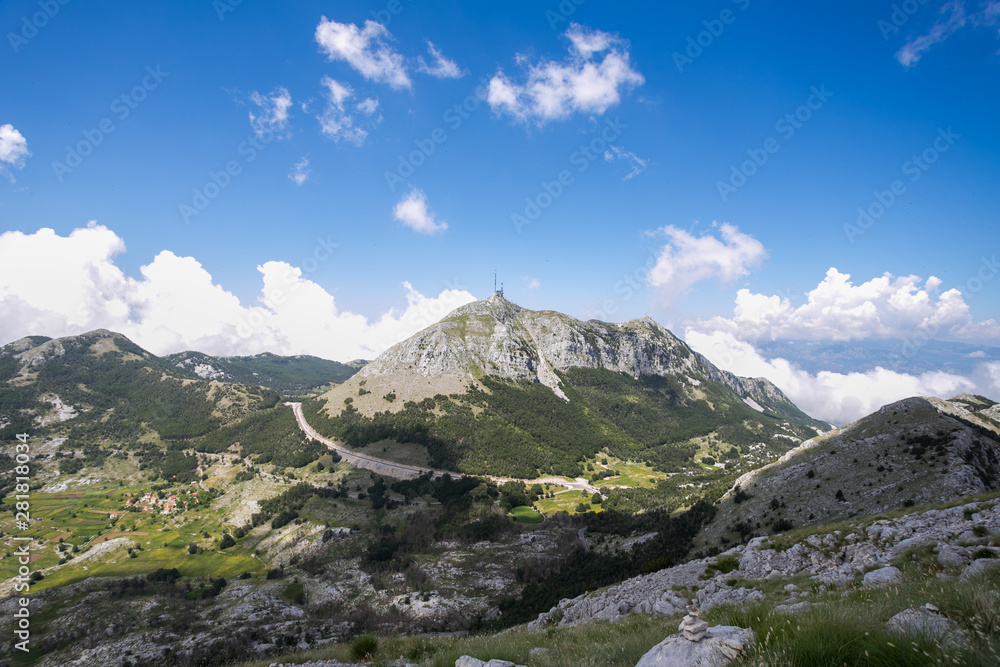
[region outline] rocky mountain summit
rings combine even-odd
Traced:
[[[332,409],[351,396],[354,408],[365,414],[383,410],[398,412],[408,400],[418,401],[439,394],[463,393],[486,376],[542,383],[563,400],[568,400],[560,373],[572,369],[604,369],[638,378],[642,376],[673,376],[694,387],[707,380],[718,382],[732,389],[754,409],[779,416],[808,420],[776,386],[762,378],[741,378],[718,368],[648,316],[616,325],[594,320],[585,322],[554,311],[530,311],[495,294],[487,299],[462,306],[438,322],[384,352],[349,381],[325,395]],[[388,404],[382,398],[389,391],[396,399]]]
[[[585,322],[553,311],[530,311],[508,301],[499,295],[458,308],[439,322],[387,350],[346,382],[303,406],[308,419],[322,435],[358,449],[377,442],[385,449],[404,448],[406,456],[428,459],[436,468],[529,479],[542,475],[591,476],[586,466],[601,451],[627,460],[644,462],[663,472],[704,471],[702,460],[714,470],[749,470],[775,458],[801,442],[833,427],[803,413],[768,380],[741,378],[718,368],[648,317],[615,325],[593,320]]]

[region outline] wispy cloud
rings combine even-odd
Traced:
[[[971,12],[966,10],[965,0],[952,0],[942,5],[939,11],[940,17],[928,32],[909,39],[896,54],[897,60],[904,66],[908,68],[916,65],[931,48],[947,39],[960,30],[968,26],[996,28],[1000,23],[1000,0],[989,0],[982,2]]]
[[[441,52],[431,41],[427,40],[428,51],[433,63],[428,65],[422,56],[418,56],[418,71],[425,73],[438,78],[462,78],[466,73],[453,61],[443,56]]]
[[[309,159],[304,157],[304,158],[295,164],[292,171],[289,175],[290,179],[300,186],[307,181],[311,172],[309,168]]]
[[[251,94],[249,99],[256,109],[250,109],[249,116],[251,127],[258,136],[270,133],[280,136],[288,126],[289,110],[293,103],[291,96],[288,90],[283,87],[279,87],[267,95],[263,95],[256,91]]]
[[[9,169],[22,169],[31,153],[28,149],[25,137],[11,124],[0,125],[0,173],[8,177],[13,184],[15,180]]]
[[[625,151],[612,144],[606,152],[605,150],[604,159],[608,162],[613,162],[619,160],[624,160],[630,162],[632,167],[631,171],[622,178],[623,181],[627,181],[640,174],[644,171],[648,164],[648,160],[640,158],[634,153],[629,151]]]
[[[394,218],[408,227],[421,234],[433,234],[445,231],[449,225],[443,221],[439,222],[428,207],[425,194],[420,189],[413,189],[394,207]]]
[[[506,113],[521,121],[532,120],[540,124],[565,118],[576,112],[600,114],[620,102],[622,92],[644,84],[644,77],[631,66],[627,42],[615,35],[573,24],[564,35],[570,42],[568,58],[561,62],[543,60],[535,64],[528,64],[526,78],[523,83],[516,83],[501,70],[490,80],[488,98],[491,108],[498,114]],[[518,54],[518,61],[523,63],[528,59]],[[596,57],[605,52],[603,59]]]
[[[331,60],[343,60],[367,79],[387,84],[396,89],[411,89],[411,82],[402,55],[395,51],[388,43],[391,38],[389,31],[380,23],[369,20],[365,21],[363,29],[351,24],[344,24],[329,20],[324,15],[316,28],[315,39]]]
[[[347,85],[325,76],[321,82],[327,91],[325,108],[318,118],[323,134],[337,142],[344,141],[359,146],[363,144],[369,132],[356,124],[355,111],[369,117],[373,117],[378,109],[378,101],[369,97],[356,104],[350,103],[354,97],[353,90]],[[372,123],[376,124],[381,118],[372,118]]]

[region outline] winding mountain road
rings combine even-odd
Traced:
[[[547,484],[563,486],[568,490],[577,490],[593,493],[599,490],[581,477],[572,481],[558,477],[545,477],[529,480],[483,475],[468,475],[457,472],[403,464],[380,458],[358,453],[319,434],[306,420],[300,402],[288,402],[284,404],[292,409],[300,429],[310,438],[337,452],[345,462],[356,467],[369,470],[385,476],[401,479],[412,479],[430,472],[435,479],[446,474],[455,477],[473,476],[488,479],[501,484],[512,481],[520,481],[527,485],[540,484]]]

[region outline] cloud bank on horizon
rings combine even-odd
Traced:
[[[902,339],[900,354],[913,356],[928,339],[993,344],[1000,340],[1000,323],[994,320],[975,321],[960,289],[939,290],[943,282],[933,275],[925,280],[915,275],[896,277],[888,273],[855,286],[850,276],[831,267],[817,287],[805,294],[806,302],[796,308],[786,296],[758,294],[742,287],[737,293],[732,317],[718,316],[686,323],[684,337],[687,343],[720,367],[743,376],[768,378],[784,391],[794,403],[810,415],[837,424],[845,424],[893,401],[916,395],[949,396],[967,391],[1000,397],[1000,362],[981,363],[972,377],[933,371],[917,375],[880,365],[866,372],[840,373],[825,371],[812,375],[784,358],[766,359],[752,343],[773,340],[854,341],[870,339]],[[712,231],[698,236],[670,225],[651,235],[668,237],[647,277],[647,283],[667,305],[700,281],[717,280],[729,284],[759,266],[768,253],[761,243],[729,223],[712,223]],[[1000,274],[1000,267],[995,256],[985,257],[970,281]]]
[[[141,279],[128,278],[115,263],[115,256],[125,251],[125,242],[107,227],[93,223],[64,237],[45,227],[36,233],[6,232],[0,236],[0,339],[5,344],[26,335],[67,336],[102,328],[120,332],[158,356],[191,349],[219,356],[238,356],[269,352],[282,355],[307,354],[342,361],[360,358],[371,359],[394,344],[437,321],[454,309],[476,299],[460,287],[447,289],[432,297],[422,295],[408,283],[403,284],[408,305],[401,311],[391,309],[373,319],[338,309],[333,296],[307,277],[300,268],[272,260],[257,267],[263,283],[256,304],[241,304],[238,298],[218,284],[194,257],[181,257],[165,249],[141,269]]]

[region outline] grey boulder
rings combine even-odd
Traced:
[[[923,638],[944,648],[963,648],[968,646],[968,640],[960,627],[946,617],[935,611],[925,608],[904,610],[891,618],[884,627],[886,633],[892,637]]]
[[[646,653],[637,663],[635,667],[723,667],[742,655],[755,640],[755,633],[751,630],[733,626],[715,626],[709,628],[703,639],[697,642],[687,641],[681,634],[672,635]]]
[[[900,584],[902,583],[902,573],[898,568],[889,566],[866,573],[862,582],[864,588],[874,588],[883,587]]]

